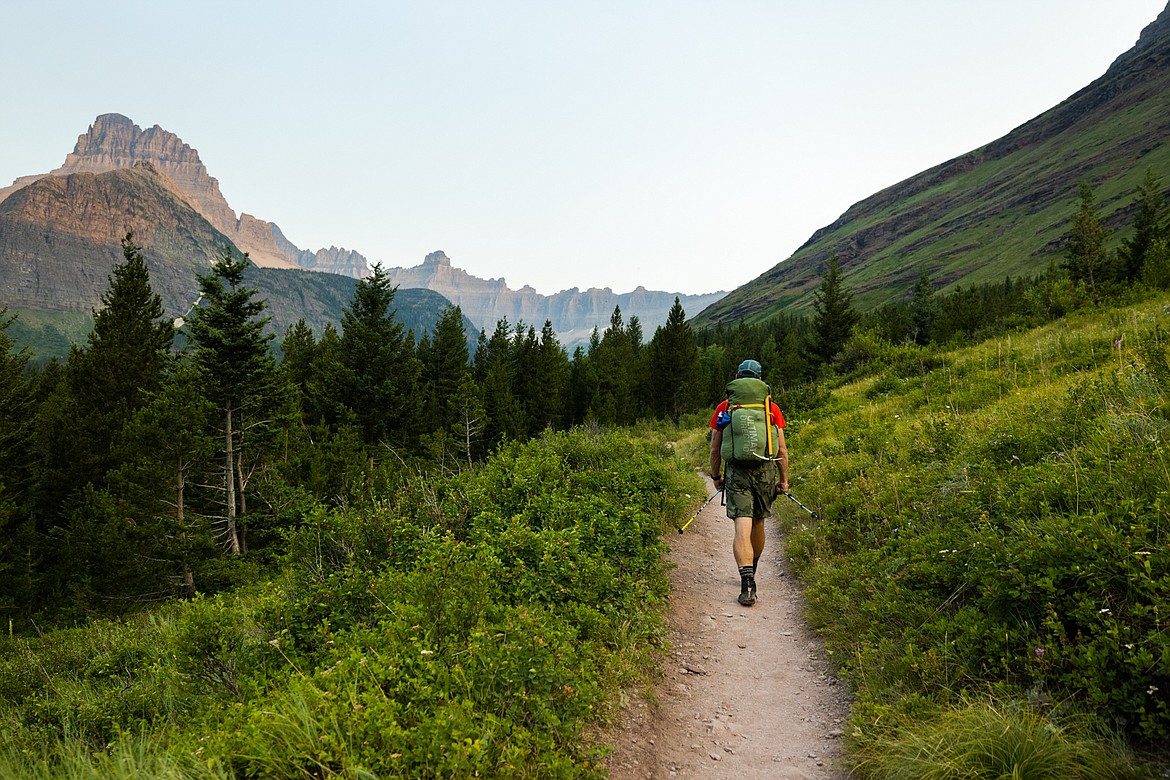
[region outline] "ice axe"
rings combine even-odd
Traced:
[[[699,508],[685,524],[678,529],[679,534],[682,534],[685,530],[698,516],[704,509],[713,502],[716,497],[723,493],[723,488],[720,488],[708,498],[706,502]]]
[[[819,519],[819,515],[814,511],[805,505],[789,492],[787,491],[778,491],[794,502],[814,519]]]

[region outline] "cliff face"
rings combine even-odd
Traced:
[[[63,165],[45,176],[66,176],[77,173],[100,173],[129,168],[140,162],[147,162],[173,183],[177,192],[216,229],[261,267],[297,268],[306,253],[288,242],[276,225],[248,214],[237,216],[220,192],[218,181],[209,175],[196,150],[171,133],[158,126],[143,130],[126,117],[118,114],[106,114],[98,117],[88,131],[79,137],[73,152],[67,156]],[[0,202],[42,176],[27,176],[17,180],[12,186],[0,190]],[[354,268],[365,259],[358,255],[340,265],[349,276],[354,276]],[[327,262],[313,265],[314,270],[334,271],[332,266]]]
[[[87,172],[41,178],[0,202],[0,278],[6,279],[0,305],[16,310],[88,312],[98,307],[114,265],[122,259],[120,240],[131,229],[142,248],[155,287],[168,311],[178,315],[193,302],[195,273],[205,273],[229,240],[175,192],[175,185],[148,164],[141,163],[134,167],[97,174]]]
[[[386,269],[391,282],[403,288],[418,287],[436,291],[461,308],[465,316],[479,328],[490,332],[499,320],[505,318],[513,325],[521,321],[539,329],[547,319],[568,348],[587,341],[594,326],[603,330],[608,326],[615,307],[620,307],[625,322],[637,315],[648,340],[657,326],[664,324],[676,297],[687,312],[696,312],[723,297],[723,292],[700,295],[683,295],[669,292],[651,291],[639,286],[633,292],[618,294],[607,288],[583,290],[571,288],[546,297],[527,284],[518,290],[509,289],[504,279],[481,279],[453,266],[444,252],[437,251],[428,255],[420,266]]]

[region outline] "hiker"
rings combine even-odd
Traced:
[[[756,602],[756,569],[765,545],[765,518],[769,516],[773,500],[778,493],[788,491],[788,454],[783,432],[785,421],[781,411],[772,400],[769,388],[761,379],[762,369],[760,362],[748,358],[739,365],[735,379],[727,385],[728,398],[718,405],[711,420],[710,471],[717,489],[724,489],[727,516],[734,521],[733,553],[741,576],[741,591],[738,600],[741,605],[750,606]],[[721,473],[721,463],[726,469]]]

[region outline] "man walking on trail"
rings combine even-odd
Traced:
[[[762,368],[759,362],[749,359],[739,365],[735,379],[727,385],[728,398],[718,405],[711,420],[710,471],[717,489],[724,489],[728,517],[734,521],[733,553],[741,576],[741,591],[738,600],[741,605],[750,606],[756,602],[756,569],[765,545],[765,518],[769,516],[773,500],[778,493],[788,491],[788,455],[783,431],[785,423],[781,410],[771,399],[770,388],[761,380]]]

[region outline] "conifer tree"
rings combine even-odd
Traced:
[[[28,349],[16,350],[14,341],[7,332],[16,315],[9,316],[6,309],[0,309],[0,614],[11,614],[22,603],[27,604],[32,584],[21,585],[21,571],[28,571],[31,563],[27,558],[27,551],[32,541],[32,528],[25,507],[34,471],[33,386],[24,373],[29,358]]]
[[[909,316],[912,342],[920,345],[928,343],[931,336],[931,332],[937,312],[937,304],[934,298],[934,290],[928,274],[923,272],[913,289],[910,305]]]
[[[1093,190],[1086,181],[1079,184],[1080,206],[1075,216],[1065,252],[1066,260],[1064,265],[1074,283],[1083,285],[1095,301],[1099,299],[1103,286],[1109,282],[1113,277],[1107,245],[1112,232],[1102,224],[1097,209]]]
[[[630,333],[625,327],[620,307],[615,306],[609,326],[602,335],[597,347],[590,350],[590,359],[595,369],[598,382],[598,391],[590,412],[602,425],[623,425],[633,423],[637,418],[638,411],[633,380],[636,375],[635,364],[635,353]]]
[[[339,357],[341,371],[337,390],[342,401],[354,415],[367,445],[383,444],[414,447],[422,424],[418,419],[418,385],[420,369],[415,356],[413,344],[402,324],[395,320],[392,306],[397,289],[380,263],[375,265],[371,276],[357,283],[350,307],[343,312]]]
[[[1137,210],[1133,220],[1134,234],[1124,241],[1119,252],[1123,266],[1124,278],[1131,283],[1141,277],[1144,266],[1155,242],[1170,239],[1170,210],[1160,182],[1151,169],[1147,169],[1145,178],[1137,191]]]
[[[698,349],[693,331],[686,321],[685,312],[677,296],[664,325],[657,329],[649,345],[649,399],[651,407],[657,416],[666,417],[677,425],[682,414],[694,408],[699,376]]]
[[[68,494],[90,483],[103,487],[106,472],[117,465],[115,452],[123,423],[140,406],[143,395],[158,391],[172,358],[170,352],[174,334],[173,324],[165,315],[160,296],[152,289],[144,257],[131,232],[122,239],[123,262],[113,269],[108,290],[101,296],[102,308],[94,312],[94,324],[84,347],[72,347],[56,399],[46,408],[42,436],[45,446],[46,465],[42,488],[42,511],[52,514]]]
[[[194,565],[212,553],[210,530],[200,514],[192,511],[188,490],[197,482],[218,451],[216,439],[211,433],[217,413],[212,403],[203,394],[197,375],[188,364],[180,364],[164,383],[127,422],[124,428],[125,452],[120,466],[111,473],[110,484],[122,503],[119,514],[147,531],[143,540],[145,558],[160,571],[164,581],[154,588],[170,591],[179,590],[186,596],[194,596],[196,588]]]
[[[193,360],[208,398],[215,404],[222,426],[220,433],[223,444],[220,486],[224,497],[224,535],[229,552],[237,555],[246,550],[246,541],[238,524],[244,480],[240,444],[243,431],[250,426],[268,424],[266,417],[278,403],[279,388],[270,343],[273,337],[263,331],[270,318],[260,318],[268,304],[255,298],[257,291],[244,285],[244,274],[249,262],[247,255],[238,258],[228,245],[209,274],[198,276],[203,301],[194,309],[188,325],[194,350]]]
[[[542,327],[539,348],[536,355],[534,373],[539,389],[532,413],[534,420],[534,433],[543,430],[547,427],[558,428],[565,427],[568,401],[569,363],[568,358],[554,330],[550,320],[546,320]]]
[[[470,375],[469,355],[461,307],[449,306],[443,310],[435,326],[433,342],[425,333],[417,348],[417,353],[422,369],[421,381],[426,435],[432,443],[430,448],[437,456],[455,444],[451,429],[458,415],[453,399],[464,375]]]
[[[302,318],[287,328],[281,346],[281,366],[290,382],[304,394],[307,390],[313,374],[312,366],[317,350],[317,343],[312,331]]]
[[[473,466],[474,459],[483,455],[482,436],[486,428],[487,416],[480,389],[470,373],[464,373],[460,378],[459,383],[451,399],[452,421],[449,429],[469,469]]]
[[[476,378],[480,385],[486,416],[486,435],[489,441],[494,443],[507,439],[518,439],[523,437],[527,430],[527,424],[514,391],[516,383],[516,366],[513,354],[512,329],[505,318],[498,321],[492,335],[476,353]]]
[[[814,295],[813,306],[814,311],[812,352],[821,365],[827,365],[834,359],[848,341],[859,319],[852,303],[852,292],[844,286],[837,255],[833,254],[830,258],[822,283]]]

